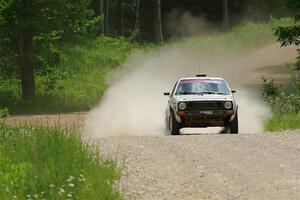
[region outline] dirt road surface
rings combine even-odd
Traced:
[[[300,200],[300,134],[293,133],[275,134],[244,134],[234,135],[208,134],[154,137],[150,136],[132,137],[128,136],[104,138],[98,140],[103,155],[116,159],[122,169],[123,175],[119,184],[120,188],[128,199],[149,200],[159,200],[226,199],[230,200],[237,199],[292,200]]]
[[[75,113],[62,114],[58,114],[38,115],[18,115],[12,116],[7,119],[5,123],[9,125],[12,125],[21,127],[25,125],[35,125],[42,126],[66,128],[74,130],[79,132],[83,129],[86,112],[73,112]]]

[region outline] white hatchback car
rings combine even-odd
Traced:
[[[177,81],[171,93],[165,91],[164,95],[169,96],[168,105],[166,111],[165,123],[167,128],[172,135],[178,135],[181,128],[190,127],[224,127],[224,133],[230,132],[229,133],[238,134],[238,105],[237,105],[233,95],[236,91],[231,91],[227,83],[222,78],[208,77],[205,75],[198,75],[195,77],[183,78]]]

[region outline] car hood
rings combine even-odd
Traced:
[[[178,95],[174,97],[179,101],[213,101],[217,100],[224,101],[233,101],[233,97],[231,95],[227,95],[211,94],[205,94],[201,95]]]

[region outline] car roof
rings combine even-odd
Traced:
[[[179,79],[179,81],[184,80],[192,80],[190,79],[195,80],[208,80],[206,79],[213,80],[223,80],[224,82],[224,79],[223,78],[215,77],[187,77]]]

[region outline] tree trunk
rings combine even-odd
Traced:
[[[123,4],[123,0],[118,0],[118,4],[119,16],[119,20],[118,33],[120,36],[124,36],[124,13]]]
[[[155,1],[154,4],[154,13],[155,17],[154,15],[155,24],[154,22],[155,28],[155,41],[158,43],[162,43],[163,41],[163,33],[162,28],[161,11],[161,1],[159,0],[153,0]]]
[[[224,30],[228,30],[229,28],[229,13],[228,0],[223,0],[223,26]]]
[[[23,26],[21,44],[22,42],[21,52],[20,59],[21,57],[20,63],[21,73],[22,95],[23,99],[26,100],[33,98],[35,95],[35,89],[34,70],[35,66],[34,55],[33,36],[33,32],[32,27],[31,27],[27,25],[24,28]],[[25,16],[29,18],[32,16],[32,1],[30,0],[23,0]]]
[[[136,9],[135,18],[134,31],[136,35],[136,40],[139,41],[140,41],[140,19],[139,14],[140,4],[140,0],[136,0]]]
[[[109,35],[109,14],[110,2],[109,1],[111,0],[106,0],[106,4],[105,7],[106,5],[105,14],[105,35]]]
[[[104,25],[105,21],[104,18],[104,0],[99,0],[99,14],[102,18],[102,21],[101,22],[99,34],[102,34],[100,35],[104,34]]]

